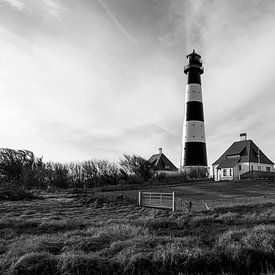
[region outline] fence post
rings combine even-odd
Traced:
[[[174,213],[175,209],[175,192],[173,192],[172,195],[172,210]]]
[[[138,206],[142,206],[141,203],[141,198],[142,192],[139,191],[138,198]]]

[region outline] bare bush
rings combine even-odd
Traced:
[[[148,161],[143,158],[139,156],[134,155],[130,156],[131,155],[124,154],[123,157],[125,158],[120,160],[120,165],[124,170],[127,173],[131,175],[132,174],[136,175],[137,177],[141,177],[146,183],[151,178],[155,172],[152,166]]]
[[[98,167],[99,179],[101,184],[106,185],[110,184],[111,185],[117,185],[118,182],[119,170],[116,164],[105,160],[100,160],[102,161],[98,161],[97,165]]]
[[[98,168],[98,164],[97,166],[98,161],[96,160],[86,160],[88,161],[83,161],[81,164],[82,169],[83,169],[85,185],[86,186],[95,188],[96,185],[97,187],[99,174]]]

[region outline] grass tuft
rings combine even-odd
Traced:
[[[10,269],[7,274],[16,275],[35,275],[39,274],[42,275],[55,274],[59,274],[58,270],[57,269],[58,260],[54,256],[49,253],[42,253],[37,252],[33,253],[28,253],[20,257]]]
[[[94,254],[74,253],[66,253],[68,254],[63,254],[60,258],[58,265],[58,269],[59,269],[61,274],[105,274],[109,274],[108,268],[110,267],[109,262],[100,257]]]

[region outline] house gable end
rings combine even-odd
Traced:
[[[159,170],[177,171],[179,169],[162,153],[160,154],[152,155],[148,160],[148,162],[150,162],[154,168],[154,169]]]

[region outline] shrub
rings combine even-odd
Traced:
[[[20,186],[20,183],[16,181],[12,181],[10,182],[4,182],[0,184],[0,200],[7,200],[14,201],[23,200],[38,199],[39,197],[30,192],[27,192],[21,184]]]

